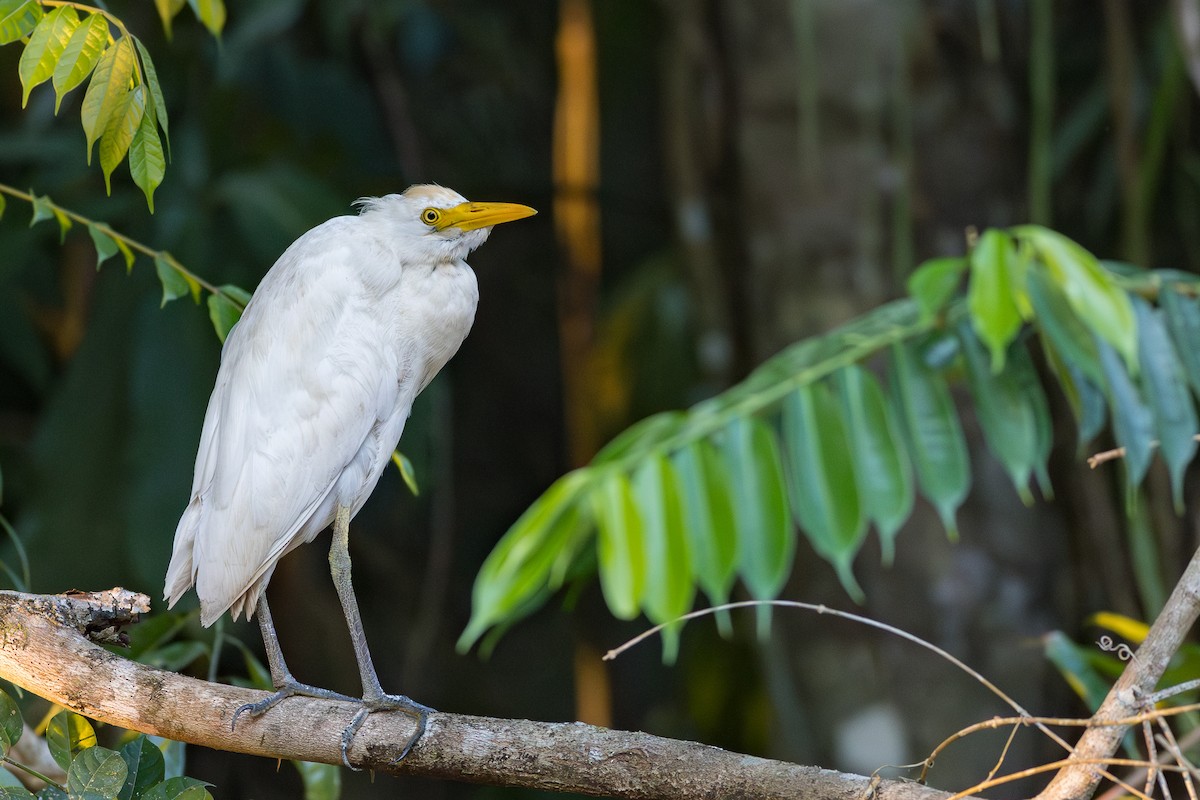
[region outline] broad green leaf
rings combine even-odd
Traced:
[[[1137,387],[1127,372],[1125,364],[1113,349],[1104,342],[1098,342],[1100,359],[1105,376],[1109,406],[1111,410],[1114,436],[1118,444],[1125,449],[1124,461],[1128,486],[1132,488],[1140,484],[1150,464],[1154,434],[1154,415],[1143,400]]]
[[[44,12],[38,0],[0,3],[0,45],[12,43],[29,35],[44,17]]]
[[[154,260],[157,274],[161,284],[163,292],[160,307],[164,307],[169,302],[189,294],[191,290],[189,284],[184,275],[180,272],[162,255],[157,255]],[[403,475],[403,466],[401,470]]]
[[[17,704],[6,692],[0,691],[0,756],[6,756],[11,749],[21,737],[23,730],[23,721]]]
[[[676,411],[658,413],[637,422],[615,437],[598,452],[592,460],[594,466],[636,456],[658,444],[681,429],[687,421],[687,414]]]
[[[56,763],[65,770],[69,768],[77,753],[96,746],[96,736],[90,723],[86,718],[69,711],[61,711],[50,722],[45,736],[50,752]]]
[[[694,587],[678,479],[672,463],[662,454],[650,457],[639,466],[632,476],[633,493],[642,521],[641,541],[646,578],[644,584],[642,604],[648,618],[654,623],[668,623],[687,613],[691,608],[694,597]],[[679,626],[670,626],[662,631],[665,663],[674,663],[678,654]]]
[[[57,114],[63,97],[87,78],[108,46],[110,35],[108,23],[101,14],[93,14],[82,18],[80,25],[75,29],[54,69],[52,81],[56,93],[55,114]]]
[[[961,257],[932,259],[921,264],[909,277],[907,283],[908,292],[916,301],[919,307],[922,319],[930,319],[936,316],[950,301],[956,293],[968,268],[967,260]]]
[[[99,270],[104,262],[119,252],[116,240],[96,223],[89,223],[87,227],[97,253],[97,270]]]
[[[1193,391],[1200,398],[1200,302],[1194,298],[1185,296],[1177,291],[1168,283],[1163,286],[1159,295],[1159,302],[1166,314],[1167,323],[1172,336],[1176,352],[1185,369],[1186,374]]]
[[[606,602],[614,616],[623,619],[632,619],[638,615],[643,599],[646,582],[646,564],[643,544],[644,528],[630,483],[624,473],[618,470],[607,470],[590,494],[592,513],[597,525],[597,549],[600,583]]]
[[[783,401],[783,444],[788,460],[793,514],[800,527],[807,535],[815,550],[835,567],[843,587],[855,601],[861,603],[865,597],[852,572],[852,564],[866,532],[866,524],[854,472],[852,451],[840,410],[825,384],[807,384],[799,387]]]
[[[968,493],[971,481],[969,460],[960,424],[947,386],[942,377],[925,366],[909,344],[896,344],[891,349],[891,375],[893,391],[909,451],[913,459],[921,492],[937,510],[950,537],[957,538],[956,511]]]
[[[169,41],[172,37],[173,33],[172,26],[173,19],[182,9],[187,4],[187,0],[155,0],[155,5],[159,15],[166,36]]]
[[[129,146],[129,166],[133,182],[144,192],[150,213],[154,213],[153,194],[164,178],[166,164],[155,118],[154,109],[150,107],[142,116],[137,130]]]
[[[26,107],[32,89],[50,78],[73,33],[80,23],[76,10],[68,5],[50,10],[38,24],[23,52],[17,69],[23,87],[22,108]]]
[[[1043,337],[1043,343],[1047,350],[1055,350],[1059,361],[1072,366],[1097,385],[1103,383],[1103,372],[1100,366],[1097,352],[1096,341],[1072,310],[1065,296],[1042,270],[1034,269],[1027,274],[1027,287],[1037,326]]]
[[[1148,303],[1140,298],[1134,298],[1134,305],[1139,332],[1139,354],[1143,392],[1154,414],[1159,443],[1159,451],[1168,468],[1176,513],[1183,515],[1183,482],[1184,472],[1196,453],[1197,418],[1184,369],[1167,330],[1163,312],[1152,309]]]
[[[305,789],[304,800],[338,800],[341,796],[341,779],[342,771],[341,766],[321,763],[297,761],[292,762],[300,775]]]
[[[71,796],[97,795],[101,797],[116,797],[124,785],[128,772],[128,768],[120,753],[98,746],[93,746],[80,752],[71,763],[67,771],[67,788]]]
[[[227,284],[219,287],[220,293],[211,294],[208,299],[210,318],[219,339],[224,342],[229,332],[240,318],[242,312],[250,299],[250,294],[236,286]]]
[[[36,796],[19,784],[14,786],[4,786],[0,787],[0,800],[35,800]]]
[[[958,330],[966,367],[967,380],[976,408],[976,414],[990,449],[1004,467],[1023,502],[1028,506],[1034,501],[1028,483],[1040,456],[1039,424],[1029,392],[1041,390],[1035,383],[1031,386],[1021,379],[1011,364],[998,374],[993,372],[987,355],[972,326],[964,324]],[[1011,348],[1012,359],[1029,358],[1026,349],[1019,344]]]
[[[132,36],[141,62],[144,81],[150,93],[151,102],[147,105],[153,109],[153,118],[162,128],[164,137],[167,141],[169,151],[169,125],[168,112],[165,100],[155,67],[148,51],[140,40]]]
[[[127,37],[121,37],[111,46],[104,50],[95,66],[81,106],[81,119],[86,138],[87,160],[90,165],[93,145],[107,130],[112,119],[120,113],[130,91],[130,84],[135,74],[136,58],[133,45]]]
[[[212,795],[207,791],[207,787],[211,785],[190,777],[181,776],[170,778],[154,786],[143,795],[141,800],[212,800]]]
[[[772,430],[758,418],[742,418],[733,419],[722,432],[721,449],[729,467],[737,530],[739,572],[751,596],[757,599],[774,599],[782,589],[792,569],[796,543],[787,507],[787,491],[778,444]],[[769,606],[758,607],[759,635],[764,638],[769,634],[771,614]]]
[[[683,504],[683,515],[693,573],[698,584],[714,605],[727,604],[735,577],[737,565],[737,544],[733,503],[730,494],[730,482],[725,463],[710,442],[702,439],[693,442],[673,454],[672,459],[679,481]],[[717,624],[723,635],[731,635],[732,628],[727,610],[716,614]]]
[[[1072,240],[1054,231],[1035,225],[1014,227],[1013,232],[1032,244],[1041,262],[1046,266],[1053,281],[1062,291],[1071,307],[1087,328],[1116,349],[1135,373],[1138,365],[1137,330],[1133,309],[1128,295],[1099,263],[1094,256]]]
[[[579,469],[562,476],[523,513],[488,556],[477,575],[472,594],[472,616],[458,643],[458,649],[465,652],[490,626],[507,621],[528,601],[543,591],[560,551],[587,529],[581,516],[579,500],[583,491],[590,486],[593,475],[588,469]]]
[[[973,327],[990,351],[992,372],[999,372],[1003,367],[1008,346],[1021,328],[1022,321],[1015,297],[1018,288],[1013,284],[1012,265],[1018,257],[1012,239],[1004,232],[989,228],[983,233],[971,254],[971,276],[967,301]]]
[[[850,365],[834,374],[850,445],[858,493],[865,517],[874,523],[879,533],[883,560],[889,565],[893,560],[895,534],[911,513],[914,500],[911,470],[902,435],[878,382],[873,375],[857,365]]]
[[[188,0],[189,4],[202,24],[209,30],[212,35],[219,37],[225,24],[226,16],[226,11],[223,0]]]
[[[131,91],[126,92],[118,102],[100,139],[99,148],[100,162],[106,184],[106,191],[111,194],[111,174],[121,162],[129,151],[130,146],[139,130],[145,114],[146,95],[144,86],[138,86]]]
[[[397,468],[404,482],[411,493],[415,497],[420,495],[419,486],[415,474],[415,470],[410,460],[398,450],[393,452],[391,459]]]
[[[127,767],[127,776],[118,796],[119,800],[133,800],[140,797],[153,786],[163,781],[165,777],[165,761],[161,750],[146,735],[140,735],[124,745],[119,752]]]

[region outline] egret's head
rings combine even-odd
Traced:
[[[380,214],[386,216],[389,223],[398,227],[400,234],[412,240],[413,244],[449,258],[462,258],[485,241],[494,225],[527,217],[538,213],[532,208],[519,204],[496,202],[469,202],[457,192],[437,185],[414,185],[401,194],[375,198],[365,198],[359,201],[363,214]]]

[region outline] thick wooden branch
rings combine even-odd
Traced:
[[[405,761],[392,763],[413,729],[407,717],[394,713],[371,714],[350,748],[351,763],[373,771],[628,798],[803,798],[807,800],[944,800],[946,794],[916,784],[886,781],[872,785],[866,777],[737,754],[704,745],[574,723],[549,723],[441,713],[431,714],[426,734]],[[0,592],[0,677],[94,719],[126,728],[212,748],[270,757],[340,764],[339,736],[357,708],[351,703],[292,697],[257,719],[242,719],[230,730],[232,711],[242,704],[263,698],[263,692],[210,683],[137,664],[92,643],[82,631],[108,641],[118,636],[121,623],[134,620],[146,602],[143,596],[116,590],[94,595],[39,596]]]

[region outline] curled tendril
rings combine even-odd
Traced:
[[[1102,635],[1097,641],[1097,645],[1102,651],[1109,652],[1114,652],[1121,661],[1128,661],[1134,657],[1134,652],[1127,644],[1123,643],[1118,644],[1114,642],[1113,638],[1107,635]]]

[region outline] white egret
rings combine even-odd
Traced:
[[[369,712],[394,709],[414,717],[418,727],[402,751],[401,759],[421,735],[430,709],[404,696],[384,694],[369,653],[351,581],[348,530],[391,458],[417,395],[456,352],[473,324],[478,298],[477,278],[463,259],[487,239],[493,225],[536,214],[532,208],[510,203],[473,203],[440,186],[417,185],[400,194],[359,200],[360,215],[333,218],[296,239],[267,273],[226,342],[202,429],[190,500],[178,524],[164,594],[171,607],[194,585],[200,600],[202,625],[211,626],[225,611],[258,619],[276,692],[263,701],[238,708],[232,716],[261,714],[291,694],[356,701],[342,694],[297,682],[285,664],[264,592],[281,557],[333,524],[330,570],[348,625],[362,681],[361,707],[342,734],[342,759],[349,767],[348,746]]]

